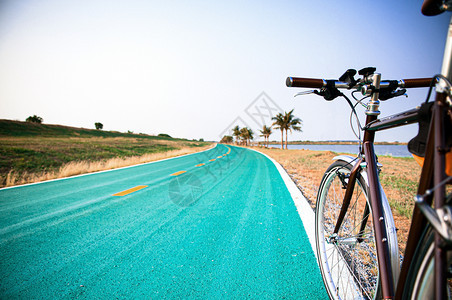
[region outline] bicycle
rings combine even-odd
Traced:
[[[446,195],[447,188],[452,182],[452,83],[452,18],[443,63],[442,75],[426,78],[395,80],[381,80],[381,74],[375,72],[375,68],[365,68],[359,71],[360,78],[355,79],[356,71],[350,68],[337,80],[288,77],[285,84],[290,87],[312,88],[316,90],[299,93],[295,96],[314,93],[329,101],[339,97],[345,98],[357,120],[356,105],[363,104],[364,99],[370,99],[365,111],[366,117],[365,125],[359,129],[364,132],[363,139],[358,133],[359,145],[359,155],[355,157],[340,154],[324,174],[317,193],[315,222],[317,257],[319,266],[327,292],[331,299],[450,299],[452,251],[452,194]],[[390,206],[379,181],[380,164],[374,150],[375,132],[415,123],[419,123],[419,134],[407,145],[422,167],[409,234],[401,268],[396,231]],[[385,101],[405,94],[408,88],[430,87],[426,101],[420,107],[384,118],[379,118],[380,101]],[[426,0],[421,11],[427,15],[435,15],[450,9],[441,0]],[[352,94],[355,104],[340,89],[353,90]],[[436,87],[436,97],[434,102],[429,101],[434,84]],[[359,99],[354,95],[362,92],[363,98]]]

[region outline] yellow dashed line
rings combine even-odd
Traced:
[[[186,172],[187,171],[181,171],[171,174],[171,176],[177,176],[182,174]]]
[[[208,160],[212,162],[213,161],[215,161],[215,159],[210,159],[212,160]]]
[[[195,166],[198,167],[205,165],[204,163],[201,163],[197,165]]]
[[[133,188],[131,188],[127,190],[114,194],[113,196],[124,196],[132,193],[139,190],[143,189],[147,187],[147,185],[139,185],[141,186],[137,186]]]
[[[222,158],[224,156],[219,156],[216,158]]]

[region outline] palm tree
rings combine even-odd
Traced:
[[[278,113],[275,117],[272,117],[272,120],[274,120],[272,126],[276,126],[275,129],[280,129],[281,131],[281,149],[284,149],[284,137],[283,133],[287,126],[287,121],[286,123],[285,117],[282,113]]]
[[[240,138],[242,141],[241,143],[245,145],[246,145],[247,137],[247,133],[248,133],[245,127],[243,128],[241,128],[240,131]]]
[[[254,131],[253,133],[252,129],[248,128],[246,128],[247,130],[247,134],[249,142],[254,139]]]
[[[286,128],[285,126],[286,136],[286,148],[287,150],[288,136],[289,129],[292,134],[292,129],[296,131],[302,131],[301,128],[302,127],[297,125],[301,125],[302,121],[301,119],[295,117],[293,114],[294,109],[290,110],[292,111],[286,112],[285,113],[284,118],[286,122]]]
[[[265,140],[265,145],[268,149],[269,139],[269,137],[272,133],[271,127],[272,126],[268,127],[265,125],[264,125],[262,130],[259,131],[263,134],[259,136],[263,136]]]
[[[248,145],[249,140],[252,140],[253,138],[253,134],[254,134],[252,130],[246,127],[240,129],[240,137],[245,145]]]
[[[239,126],[237,124],[233,129],[232,127],[233,134],[231,135],[235,136],[236,140],[236,143],[238,143],[240,137],[241,131]]]

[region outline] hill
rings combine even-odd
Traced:
[[[53,137],[131,137],[155,139],[170,139],[175,140],[170,137],[160,136],[156,136],[144,134],[125,133],[114,131],[105,131],[101,130],[80,128],[60,125],[52,125],[8,120],[0,119],[0,137],[7,136],[21,137],[30,136]],[[178,140],[184,140],[183,138]]]
[[[194,141],[183,139],[175,139],[168,136],[157,136],[79,128],[57,125],[38,124],[34,123],[5,120],[0,120],[0,186],[11,185],[15,183],[24,183],[101,170],[154,160],[163,157],[199,151],[201,148],[208,147],[211,143]]]

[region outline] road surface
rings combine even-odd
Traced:
[[[276,298],[325,299],[326,295],[313,252],[292,199],[274,164],[267,158],[259,153],[238,147],[219,145],[210,150],[172,159],[94,174],[0,190],[0,299],[43,299],[80,298],[85,299],[138,298],[257,299]]]

